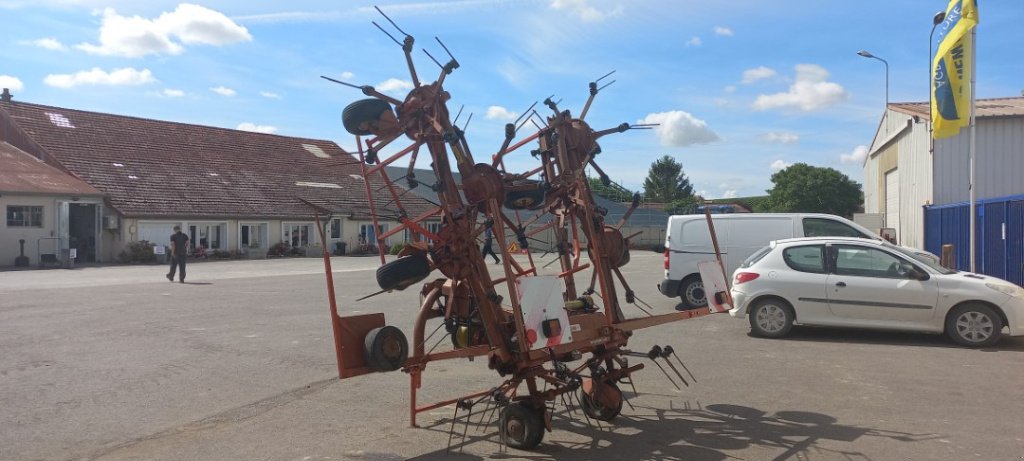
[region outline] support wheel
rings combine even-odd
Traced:
[[[431,272],[430,264],[426,256],[415,254],[398,258],[379,267],[376,272],[376,276],[378,284],[382,290],[390,291],[393,290],[402,290],[426,278]]]
[[[509,447],[526,450],[532,449],[539,445],[543,438],[545,430],[542,411],[526,406],[521,403],[515,403],[506,406],[501,412],[499,419],[499,430],[501,436]]]
[[[377,99],[362,99],[349,104],[343,111],[342,117],[343,125],[348,132],[354,135],[366,136],[372,134],[370,128],[379,121],[381,116],[385,111],[390,112],[392,107],[385,101]]]
[[[580,401],[582,409],[588,417],[601,421],[611,421],[620,414],[624,400],[622,392],[614,383],[607,383],[597,384],[595,383],[590,392],[580,392]]]
[[[786,302],[777,298],[769,298],[757,302],[751,308],[748,315],[752,333],[756,336],[768,338],[779,338],[785,336],[792,328],[795,316],[792,307]]]
[[[546,194],[542,188],[530,190],[508,191],[505,196],[504,202],[504,206],[510,209],[517,210],[535,210],[543,206]]]
[[[364,357],[368,366],[376,371],[381,372],[398,370],[405,362],[408,357],[409,349],[407,338],[401,330],[393,326],[385,326],[369,331],[364,339]]]
[[[1002,318],[990,307],[982,304],[967,304],[954,308],[948,315],[946,321],[946,332],[952,340],[961,345],[969,347],[988,347],[994,345],[1001,339],[1003,324]]]
[[[685,278],[682,283],[680,288],[681,292],[680,296],[684,307],[687,310],[695,309],[707,306],[707,300],[705,291],[702,280],[699,275],[694,274]]]

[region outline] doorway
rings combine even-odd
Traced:
[[[70,203],[68,210],[68,248],[76,250],[76,262],[97,262],[98,250],[97,246],[99,221],[98,208],[97,204],[79,203]]]

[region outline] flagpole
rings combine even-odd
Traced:
[[[975,227],[976,213],[975,168],[976,124],[975,113],[975,100],[976,64],[977,60],[976,49],[976,27],[971,29],[971,54],[970,111],[969,170],[969,195],[970,229],[969,233],[970,247],[970,271],[975,272],[976,249],[975,248],[976,232]]]

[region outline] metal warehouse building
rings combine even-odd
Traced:
[[[889,104],[871,145],[864,166],[865,212],[882,214],[885,227],[895,228],[901,244],[940,253],[943,244],[955,244],[958,269],[969,269],[969,129],[964,129],[956,136],[930,142],[927,102]],[[977,208],[976,223],[976,270],[1022,284],[1021,242],[1024,237],[1024,97],[976,100],[976,160],[975,187]]]

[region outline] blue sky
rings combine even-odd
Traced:
[[[350,150],[355,142],[341,127],[340,114],[346,104],[363,97],[358,91],[319,79],[320,74],[402,95],[410,80],[400,48],[370,23],[386,24],[372,7],[376,4],[417,40],[415,58],[421,81],[434,81],[439,71],[420,48],[440,59],[446,56],[433,37],[441,38],[462,66],[446,79],[451,111],[465,105],[460,125],[473,113],[467,136],[475,157],[485,159],[500,147],[505,122],[551,94],[561,107],[579,113],[587,96],[587,83],[613,70],[615,83],[601,92],[586,119],[597,130],[623,123],[659,122],[658,129],[632,131],[603,138],[599,162],[615,181],[639,189],[652,161],[666,154],[680,160],[696,189],[710,198],[764,194],[772,172],[796,162],[836,168],[860,182],[862,158],[883,114],[885,73],[883,63],[855,55],[862,48],[889,61],[890,102],[926,101],[928,88],[928,39],[933,14],[946,8],[946,0],[771,1],[753,0],[583,0],[321,1],[259,2],[228,0],[193,3],[115,0],[0,0],[4,26],[0,30],[0,86],[10,87],[17,100],[77,109],[331,140]],[[977,93],[979,98],[1020,96],[1024,86],[1024,1],[986,0],[979,4]],[[533,161],[524,149],[509,159],[510,170],[532,169]]]

